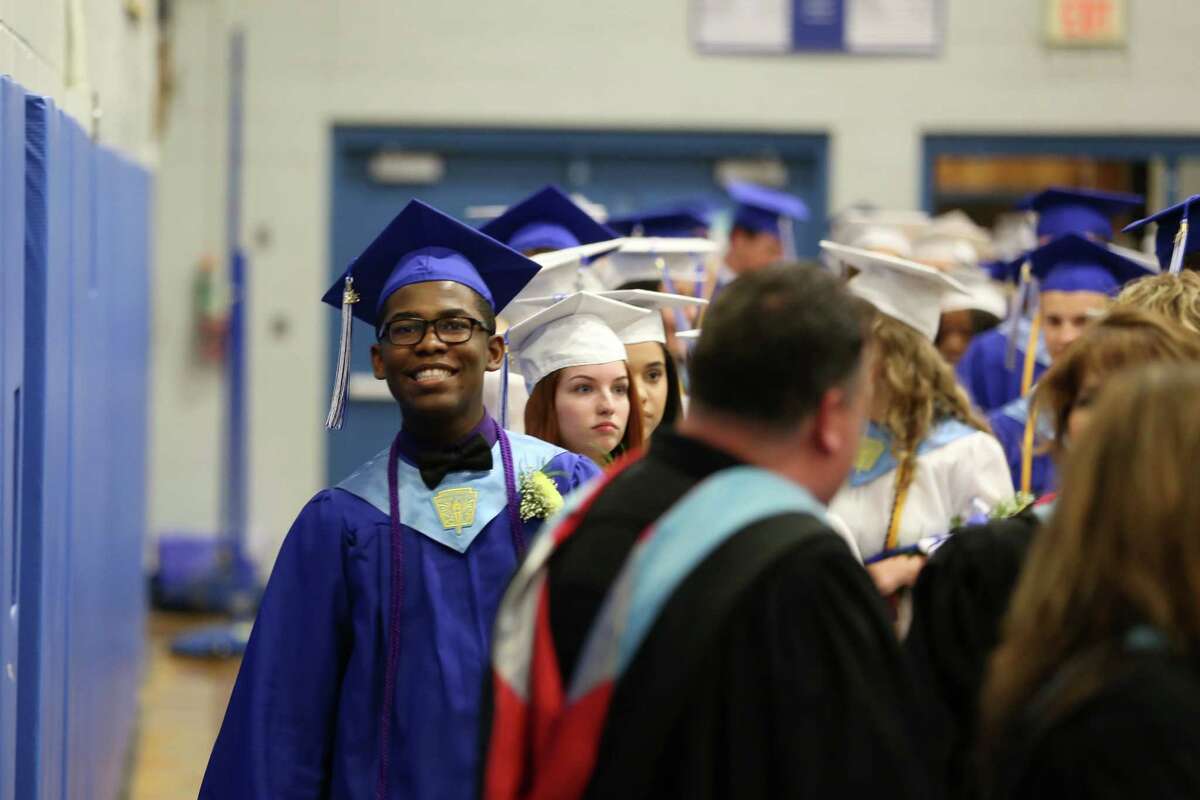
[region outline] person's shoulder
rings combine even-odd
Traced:
[[[863,567],[841,534],[827,520],[815,514],[802,512],[788,512],[763,519],[749,526],[738,535],[744,537],[764,536],[770,538],[785,536],[792,540],[790,545],[784,548],[777,561],[784,571],[795,570],[822,572],[831,564],[841,564],[861,573]]]
[[[600,474],[601,470],[590,458],[567,450],[527,434],[505,431],[511,445],[515,471],[518,475],[536,470],[553,472],[572,488],[577,486]]]
[[[991,456],[1003,460],[1005,456],[1003,447],[998,437],[992,432],[975,429],[969,433],[956,440],[952,445],[968,453],[972,453],[980,457]]]
[[[960,528],[931,555],[921,577],[931,579],[945,571],[970,577],[986,570],[1003,569],[1015,573],[1020,567],[1040,525],[1039,517],[1027,509],[1015,516]]]
[[[1104,773],[1130,782],[1126,789],[1139,789],[1139,796],[1172,797],[1195,797],[1200,790],[1200,674],[1195,663],[1165,654],[1150,654],[1133,657],[1120,676],[1047,728],[1034,753],[1032,772],[1036,775],[1053,774],[1082,775],[1094,770],[1098,759],[1109,764]]]
[[[1014,438],[1020,438],[1024,433],[1025,424],[1027,419],[1027,405],[1023,399],[1018,399],[1010,402],[990,412],[987,416],[987,420],[995,437],[1002,443]]]
[[[998,326],[973,337],[967,348],[963,358],[969,358],[973,360],[985,360],[994,359],[998,356],[1003,356],[1007,345],[1007,336]]]
[[[380,526],[389,524],[387,516],[368,501],[345,489],[338,487],[330,487],[317,492],[301,509],[289,535],[313,544],[320,543],[351,546],[360,545],[366,537],[373,535]]]
[[[546,464],[555,458],[569,453],[563,448],[530,435],[509,430],[504,430],[511,446],[514,460],[518,462],[536,462],[541,466]]]

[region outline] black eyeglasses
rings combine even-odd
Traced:
[[[436,336],[441,342],[451,345],[465,343],[471,338],[476,326],[490,335],[495,332],[479,320],[463,316],[453,316],[429,320],[418,318],[402,317],[388,322],[380,332],[378,339],[386,340],[394,346],[414,346],[423,340],[430,325],[432,325]]]

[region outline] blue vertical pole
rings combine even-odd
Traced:
[[[228,321],[226,368],[228,396],[223,509],[224,534],[229,538],[232,555],[240,554],[246,543],[246,465],[245,300],[247,288],[246,260],[241,244],[241,208],[244,42],[244,33],[237,29],[232,35],[230,46],[230,89],[227,192],[227,232],[230,278],[231,302]]]
[[[235,29],[230,40],[230,89],[226,223],[231,297],[226,345],[227,423],[225,432],[221,500],[222,540],[217,568],[212,578],[214,594],[223,599],[226,609],[233,617],[231,624],[220,624],[186,632],[175,638],[171,648],[179,655],[220,658],[241,655],[248,640],[257,587],[243,572],[247,534],[246,488],[247,484],[246,451],[247,440],[245,362],[246,336],[246,298],[248,283],[248,264],[241,242],[241,204],[244,56],[244,32]]]

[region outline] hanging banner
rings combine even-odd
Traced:
[[[776,54],[806,52],[837,52],[856,55],[934,55],[940,50],[943,34],[944,0],[692,0],[692,36],[701,51],[717,53]]]

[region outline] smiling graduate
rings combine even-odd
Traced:
[[[341,426],[350,315],[372,325],[378,339],[370,346],[375,377],[386,381],[404,420],[391,444],[335,487],[319,492],[302,510],[280,549],[201,789],[201,798],[401,798],[466,797],[472,793],[478,757],[479,708],[494,616],[503,591],[545,511],[598,471],[593,462],[534,438],[503,431],[483,405],[483,374],[501,368],[506,346],[495,330],[495,316],[537,272],[539,266],[512,249],[415,200],[367,247],[323,298],[343,312],[343,345],[329,427]]]

